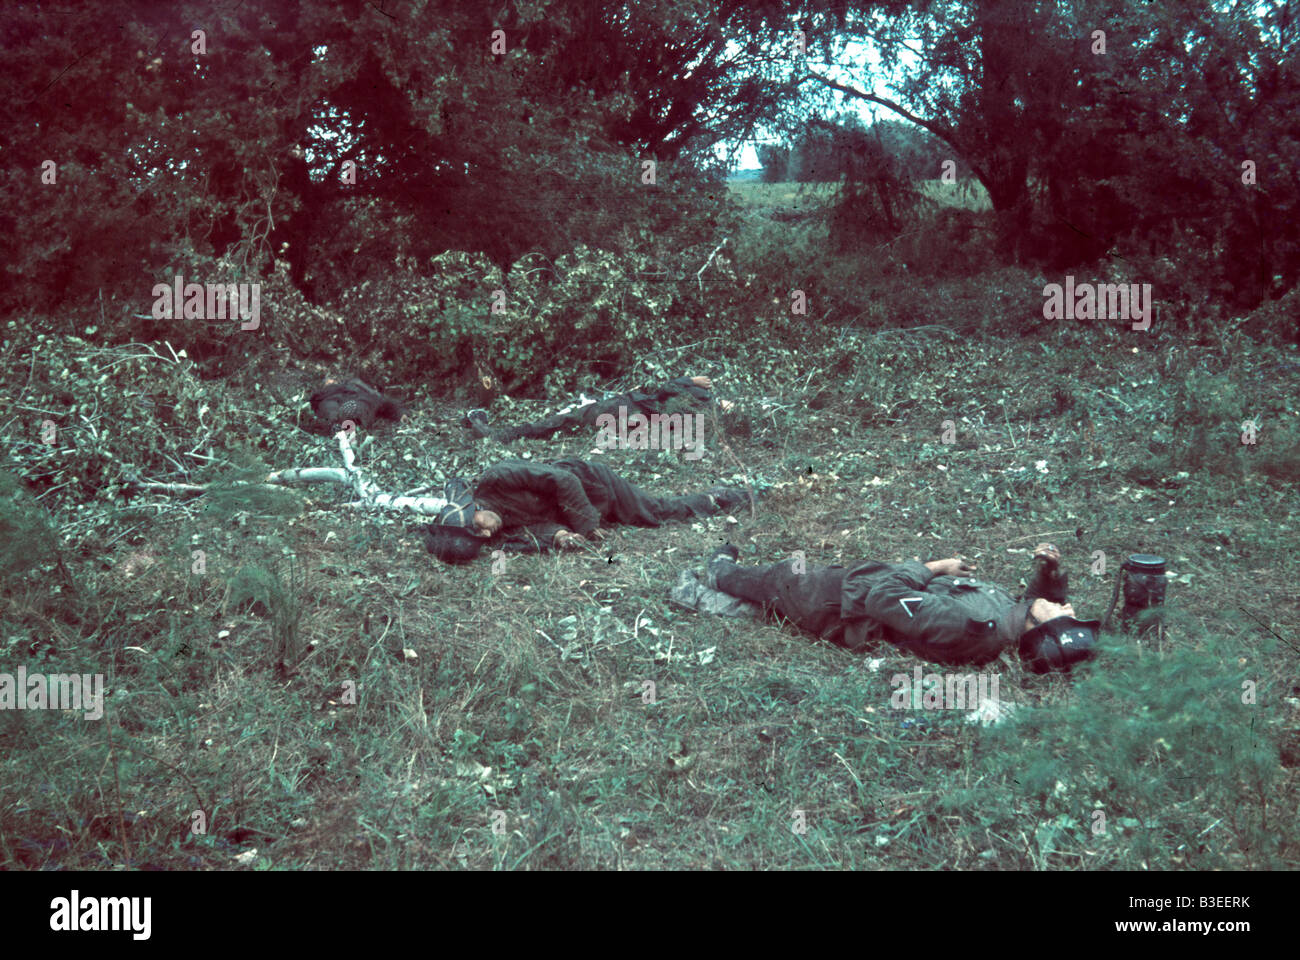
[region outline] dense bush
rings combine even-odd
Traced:
[[[710,318],[756,298],[723,257],[715,258],[709,284],[699,284],[694,274],[708,259],[717,243],[697,245],[664,259],[639,249],[619,253],[584,247],[551,261],[537,255],[522,258],[506,274],[481,256],[452,251],[434,258],[424,276],[403,273],[367,283],[343,295],[343,312],[355,315],[367,303],[363,338],[357,345],[364,349],[383,337],[383,351],[395,378],[436,383],[434,392],[446,395],[467,381],[479,364],[497,377],[505,390],[567,392],[589,377],[603,382],[622,375],[636,360],[664,346],[668,330],[675,340],[718,333]]]
[[[50,509],[120,501],[131,481],[142,479],[175,479],[182,467],[201,475],[211,473],[213,448],[265,447],[271,436],[266,424],[248,416],[227,393],[205,389],[194,363],[180,351],[174,355],[164,346],[138,343],[99,348],[76,336],[57,337],[35,334],[32,362],[20,371],[8,364],[0,410],[22,425],[4,436],[11,467]],[[19,322],[10,321],[11,337]]]
[[[985,824],[1002,820],[1034,823],[1032,857],[1035,867],[1072,864],[1085,849],[1099,853],[1101,864],[1160,862],[1198,869],[1278,866],[1283,844],[1269,817],[1268,798],[1279,773],[1276,744],[1264,733],[1285,720],[1265,704],[1278,702],[1261,689],[1223,642],[1204,635],[1194,647],[1183,642],[1159,656],[1140,657],[1136,647],[1120,638],[1107,644],[1105,669],[1091,669],[1075,681],[1072,697],[1051,709],[1025,709],[995,733],[988,771],[995,783],[1016,785],[1012,796],[979,790],[982,802],[945,804],[979,818]]]

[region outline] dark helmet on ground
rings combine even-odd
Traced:
[[[1043,673],[1053,670],[1069,670],[1073,664],[1092,659],[1096,653],[1095,647],[1101,628],[1101,620],[1084,621],[1068,616],[1060,616],[1042,623],[1022,635],[1019,641],[1019,654],[1026,668],[1035,673]]]
[[[462,564],[471,562],[478,557],[485,542],[484,538],[475,535],[463,527],[436,523],[425,525],[417,529],[428,551],[444,563],[453,564]]]
[[[462,478],[452,477],[444,483],[444,497],[448,502],[438,513],[437,522],[420,527],[418,531],[429,552],[445,563],[460,564],[471,562],[478,557],[485,540],[473,531],[473,517],[478,508],[468,484]]]

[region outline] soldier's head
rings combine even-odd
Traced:
[[[453,564],[468,563],[477,557],[486,540],[500,529],[502,522],[500,516],[493,512],[481,509],[475,501],[469,486],[462,478],[452,477],[444,483],[444,492],[447,502],[438,512],[437,522],[420,529],[428,550],[444,562]]]
[[[329,377],[325,381],[321,389],[312,394],[310,401],[313,411],[318,418],[331,426],[336,426],[348,420],[363,428],[370,428],[377,418],[395,421],[400,421],[406,414],[406,408],[401,404],[387,397],[360,380]]]
[[[1042,598],[1034,600],[1027,613],[1025,628],[1025,632],[1029,632],[1039,625],[1061,616],[1074,617],[1074,609],[1071,603],[1060,604],[1054,603]]]
[[[1019,653],[1026,667],[1033,672],[1042,673],[1055,669],[1068,670],[1075,663],[1091,659],[1096,655],[1095,645],[1101,626],[1100,621],[1084,621],[1076,619],[1072,604],[1059,604],[1040,598],[1030,605],[1026,618],[1025,629],[1019,640]]]
[[[472,532],[479,537],[491,537],[500,531],[503,521],[499,514],[489,510],[478,509],[474,513],[472,519]]]

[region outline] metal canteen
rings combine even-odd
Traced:
[[[1121,616],[1126,627],[1144,611],[1163,605],[1166,591],[1166,560],[1160,556],[1144,554],[1132,554],[1122,565],[1124,603]],[[1153,625],[1149,623],[1143,628],[1144,632]]]

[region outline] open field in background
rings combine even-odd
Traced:
[[[735,181],[728,184],[729,190],[749,208],[761,212],[767,212],[774,208],[783,209],[806,207],[817,208],[822,207],[838,188],[835,183],[766,183],[754,181]],[[938,180],[923,181],[920,186],[925,195],[943,205],[975,210],[989,210],[991,206],[987,192],[977,180],[972,178],[952,184],[945,184]]]
[[[838,187],[831,183],[767,183],[751,181],[729,182],[728,189],[749,209],[763,213],[769,208],[803,204],[812,207],[821,207]]]
[[[1298,368],[1246,343],[1161,350],[1114,326],[1064,325],[1051,337],[961,341],[942,328],[845,332],[822,348],[716,341],[649,357],[646,368],[707,374],[740,411],[709,427],[705,458],[691,463],[675,453],[612,452],[599,456],[651,490],[686,492],[731,479],[774,485],[756,513],[652,530],[617,529],[602,551],[452,569],[437,565],[399,522],[350,513],[339,494],[308,487],[304,507],[246,503],[205,514],[203,502],[140,509],[69,561],[81,596],[36,578],[7,592],[0,618],[6,661],[48,671],[108,671],[108,723],[55,714],[0,712],[0,862],[8,867],[485,868],[796,867],[1042,869],[1293,867],[1298,864],[1296,763],[1300,762],[1297,455],[1293,436]],[[1110,634],[1100,660],[1070,678],[1026,675],[1012,653],[995,665],[1002,699],[1021,706],[1015,720],[987,730],[964,723],[961,711],[891,711],[891,676],[921,663],[885,647],[860,658],[780,628],[697,616],[667,606],[674,576],[726,539],[751,563],[805,551],[810,563],[966,555],[987,579],[1016,588],[1035,542],[1051,539],[1063,550],[1077,610],[1100,616],[1122,555],[1147,550],[1170,558],[1169,637],[1161,647]],[[592,437],[505,446],[469,439],[449,405],[423,404],[413,421],[371,441],[364,462],[385,487],[401,490],[515,455],[549,458],[590,452]],[[265,409],[275,368],[262,357],[226,387],[239,409]],[[334,442],[283,428],[284,465],[335,463]],[[1263,418],[1257,446],[1240,445],[1239,410]],[[209,578],[188,574],[193,535],[209,550]],[[500,420],[541,413],[542,403],[498,403]],[[188,834],[196,807],[210,818],[207,837]],[[1108,577],[1088,572],[1095,550],[1108,555]],[[956,443],[939,443],[942,420],[955,421]],[[357,705],[341,702],[344,682],[356,682]],[[289,420],[302,399],[277,395]],[[655,704],[641,702],[643,681],[656,684]],[[807,833],[790,830],[803,810]]]

